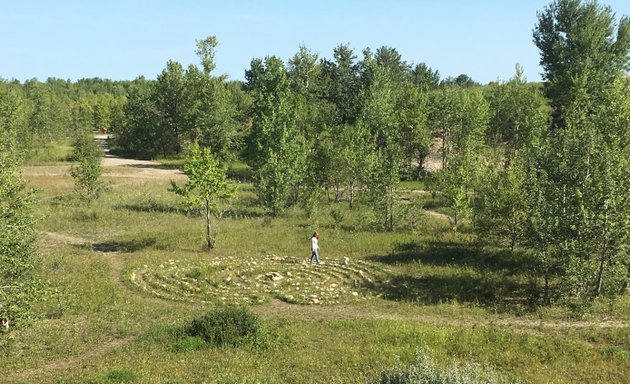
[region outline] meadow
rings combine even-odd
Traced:
[[[232,176],[239,185],[236,199],[218,225],[220,231],[216,249],[204,250],[203,218],[185,213],[178,196],[168,191],[170,179],[183,180],[174,164],[104,167],[103,179],[110,187],[98,201],[89,204],[78,201],[66,163],[25,166],[24,177],[38,192],[37,214],[41,257],[40,275],[50,288],[46,299],[33,309],[41,318],[2,337],[0,375],[7,383],[374,383],[382,371],[412,361],[415,351],[424,347],[441,367],[472,362],[493,369],[506,382],[545,383],[630,383],[630,301],[627,296],[614,302],[602,300],[578,314],[565,307],[541,307],[530,295],[535,277],[525,268],[531,261],[526,252],[509,252],[505,247],[483,245],[469,227],[454,233],[437,196],[420,192],[423,183],[402,183],[400,193],[409,208],[404,221],[394,233],[377,232],[370,224],[376,219],[365,206],[349,210],[346,203],[335,203],[323,198],[311,218],[297,208],[271,219],[257,205],[254,190],[243,167],[232,169]],[[271,336],[268,348],[207,346],[185,336],[183,330],[192,320],[222,305],[245,306],[262,319]],[[309,265],[310,237],[315,230],[320,231],[321,266]]]

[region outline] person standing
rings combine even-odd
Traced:
[[[319,258],[319,250],[318,241],[320,236],[319,232],[314,232],[314,233],[311,239],[311,248],[312,252],[310,260],[311,265],[313,261],[313,259],[315,259],[317,265],[321,264],[320,263]]]

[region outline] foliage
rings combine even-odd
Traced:
[[[157,127],[157,111],[152,99],[154,84],[142,78],[137,78],[130,86],[128,92],[127,102],[124,107],[124,123],[114,139],[114,147],[127,154],[146,159],[155,157],[160,150],[159,146],[160,140],[154,127]]]
[[[605,6],[596,1],[568,0],[555,0],[542,11],[538,13],[538,22],[534,30],[533,39],[541,54],[540,63],[543,69],[543,77],[546,96],[550,99],[555,119],[555,125],[561,126],[570,106],[575,103],[579,93],[575,91],[581,87],[591,98],[591,102],[598,103],[617,77],[628,70],[628,59],[630,51],[630,20],[626,15],[616,24],[614,12],[609,6]]]
[[[615,91],[609,94],[597,114],[588,114],[583,108],[588,104],[577,102],[564,117],[565,126],[551,134],[539,154],[538,162],[528,179],[528,195],[534,197],[529,204],[529,215],[531,219],[529,241],[537,251],[542,263],[559,270],[556,294],[564,300],[573,301],[588,301],[602,293],[617,295],[627,278],[628,258],[628,225],[627,218],[630,213],[628,197],[628,143],[626,130],[629,113],[627,97],[620,82]]]
[[[495,373],[476,364],[468,363],[462,366],[454,365],[445,369],[438,366],[429,355],[429,349],[427,347],[416,350],[414,361],[407,366],[401,365],[392,369],[381,372],[380,377],[377,383],[382,384],[493,384],[501,382]]]
[[[360,115],[363,108],[363,101],[361,95],[361,90],[363,86],[361,82],[361,65],[356,62],[356,56],[353,50],[347,45],[339,45],[333,51],[333,60],[322,59],[322,76],[321,80],[322,84],[322,97],[330,103],[335,106],[335,122],[339,125],[348,124],[353,125]]]
[[[226,168],[221,165],[219,161],[212,153],[209,148],[202,148],[195,142],[190,146],[183,168],[183,172],[189,178],[184,187],[178,187],[176,183],[172,180],[170,190],[184,197],[189,208],[202,206],[205,214],[206,224],[206,243],[209,249],[213,249],[217,241],[218,233],[216,226],[213,231],[211,224],[211,217],[217,218],[221,218],[223,208],[220,204],[226,202],[234,193],[234,189],[227,180]]]
[[[217,347],[234,347],[249,346],[256,349],[267,349],[273,346],[273,341],[271,335],[260,318],[245,307],[225,306],[216,309],[200,317],[193,320],[187,328],[187,334],[191,336],[203,338],[209,345]]]
[[[215,68],[214,57],[218,42],[215,36],[211,36],[205,39],[197,41],[197,54],[202,65],[201,70],[194,66],[190,65],[185,74],[185,86],[184,95],[186,136],[190,142],[198,141],[203,147],[209,147],[215,155],[224,160],[233,156],[237,147],[237,141],[239,137],[237,119],[238,115],[236,107],[232,102],[232,98],[235,88],[229,89],[225,76],[212,76],[212,72]]]
[[[440,76],[438,70],[434,70],[429,67],[424,63],[419,64],[415,65],[411,73],[411,79],[412,83],[422,90],[427,91],[435,89],[440,85]]]
[[[621,292],[628,279],[628,216],[630,212],[628,197],[628,110],[627,81],[624,77],[630,49],[630,21],[626,16],[621,20],[614,40],[614,16],[611,9],[594,2],[564,0],[553,3],[539,14],[539,22],[534,32],[534,41],[541,51],[541,63],[544,69],[546,92],[554,109],[555,126],[540,147],[536,149],[528,179],[527,195],[531,197],[528,215],[531,219],[527,240],[536,251],[545,272],[545,299],[550,300],[551,283],[556,282],[554,293],[562,300],[578,307],[604,292],[614,297]]]
[[[291,89],[282,60],[276,57],[267,57],[264,61],[257,59],[253,60],[247,74],[248,86],[254,93],[254,102],[252,110],[253,122],[250,143],[252,143],[252,157],[250,161],[254,175],[257,193],[262,204],[272,215],[276,215],[288,206],[296,203],[300,185],[305,176],[307,151],[303,134],[298,130]]]
[[[438,181],[437,186],[446,202],[447,206],[453,209],[452,222],[454,229],[459,228],[465,219],[472,219],[474,194],[484,182],[484,173],[491,160],[485,144],[485,135],[490,119],[490,110],[489,105],[479,90],[458,89],[442,90],[435,100],[437,106],[444,106],[446,114],[435,121],[440,129],[440,134],[442,138],[442,147],[443,169],[437,176]]]
[[[512,157],[509,163],[503,167],[493,166],[486,167],[483,177],[484,182],[478,184],[473,209],[474,213],[473,220],[478,234],[491,244],[495,239],[502,243],[506,242],[512,251],[517,244],[522,244],[527,218],[526,206],[527,198],[524,190],[527,174],[524,155],[518,151]]]
[[[101,194],[105,189],[105,185],[101,179],[102,168],[101,161],[103,154],[102,150],[97,146],[90,135],[84,134],[79,134],[75,140],[74,147],[73,158],[80,163],[71,167],[70,174],[75,181],[75,192],[84,200],[91,202],[99,198]]]
[[[37,237],[35,229],[36,224],[33,212],[34,193],[27,188],[25,183],[19,175],[20,156],[16,145],[16,121],[19,104],[19,100],[14,100],[10,92],[5,92],[4,84],[0,83],[0,148],[0,211],[0,275],[0,317],[6,317],[14,324],[21,324],[31,316],[31,304],[42,297],[41,284],[35,275],[35,271],[37,263]]]
[[[189,144],[196,141],[202,146],[210,147],[213,153],[224,160],[233,157],[239,148],[239,141],[243,135],[238,129],[247,123],[243,116],[246,107],[238,104],[249,103],[239,87],[227,82],[225,76],[213,76],[215,51],[218,44],[216,37],[210,36],[196,42],[197,46],[196,52],[200,60],[201,68],[191,64],[186,70],[180,62],[168,61],[166,68],[158,75],[156,81],[148,81],[143,78],[135,79],[129,91],[129,99],[124,109],[124,122],[117,143],[124,152],[144,158],[166,157],[179,154]]]
[[[508,159],[515,150],[526,148],[539,142],[547,129],[548,121],[547,102],[542,94],[540,87],[535,84],[529,84],[523,76],[523,69],[517,64],[515,76],[505,83],[493,84],[487,87],[485,94],[493,111],[486,136],[489,142],[496,146],[504,145],[506,149],[506,155]]]
[[[187,113],[187,108],[184,95],[185,93],[185,75],[183,67],[180,63],[169,60],[166,67],[157,77],[151,98],[153,104],[155,109],[155,127],[141,127],[144,129],[154,129],[156,132],[155,136],[156,144],[162,156],[166,157],[167,155],[180,153],[183,147],[183,139],[188,128],[185,124],[185,120]]]

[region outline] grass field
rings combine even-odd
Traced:
[[[268,218],[256,204],[254,190],[241,166],[233,171],[240,181],[238,197],[222,222],[216,250],[205,252],[202,218],[185,215],[176,196],[168,191],[169,176],[156,177],[140,167],[105,168],[104,177],[110,188],[99,201],[90,205],[78,202],[72,192],[73,185],[65,164],[25,167],[25,178],[39,190],[40,200],[36,209],[39,220],[42,277],[52,289],[47,300],[34,308],[43,319],[0,337],[0,378],[6,383],[375,383],[381,371],[412,360],[415,350],[426,346],[439,365],[472,362],[487,366],[499,373],[506,382],[557,383],[630,383],[630,299],[597,303],[577,321],[564,307],[539,307],[528,299],[534,277],[523,271],[530,260],[525,252],[511,253],[502,248],[482,247],[466,229],[454,234],[436,197],[416,191],[422,183],[403,183],[402,197],[432,211],[420,213],[394,233],[380,233],[369,229],[370,215],[366,210],[349,211],[345,205],[321,202],[313,219],[294,209],[277,218]],[[189,340],[182,331],[191,320],[223,304],[245,305],[258,315],[272,334],[271,349],[212,347]],[[310,234],[321,231],[321,267],[308,265]]]

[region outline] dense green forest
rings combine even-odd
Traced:
[[[445,78],[424,63],[410,63],[393,47],[356,49],[345,43],[322,55],[302,45],[288,61],[276,56],[253,58],[241,82],[214,73],[218,42],[214,35],[191,43],[199,64],[186,67],[172,60],[154,78],[0,81],[0,374],[7,382],[96,383],[143,382],[339,382],[356,383],[475,382],[626,382],[630,373],[630,239],[630,19],[595,1],[556,0],[539,12],[532,38],[541,55],[542,82],[530,83],[517,63],[512,78],[481,85],[465,74]],[[308,264],[310,235],[321,230],[322,265]],[[108,143],[107,159],[98,144]]]
[[[592,3],[559,0],[540,12],[533,38],[541,53],[542,84],[526,82],[518,65],[511,80],[480,85],[464,74],[454,78],[441,78],[439,72],[423,63],[408,63],[394,47],[365,48],[359,52],[348,45],[338,45],[327,58],[302,47],[286,62],[275,56],[252,59],[244,83],[213,74],[217,40],[213,36],[196,42],[199,66],[169,61],[154,81],[141,77],[131,81],[84,79],[74,82],[52,78],[45,81],[0,81],[0,115],[3,133],[1,217],[8,222],[21,215],[12,201],[33,199],[14,177],[19,156],[29,163],[73,160],[56,154],[59,144],[96,130],[110,134],[113,153],[145,159],[182,159],[194,142],[225,162],[246,162],[259,202],[272,217],[294,206],[314,215],[320,199],[371,207],[373,231],[401,231],[415,207],[401,200],[397,190],[401,180],[421,180],[425,188],[445,201],[454,231],[465,230],[468,223],[481,243],[500,244],[514,252],[531,252],[535,261],[530,267],[536,286],[531,299],[540,303],[584,303],[598,296],[627,294],[630,265],[628,242],[630,210],[630,146],[630,80],[627,75],[630,44],[630,24],[627,16],[617,22],[611,9]],[[4,231],[0,243],[3,277],[22,276],[30,263],[8,268],[16,243],[33,241]]]

